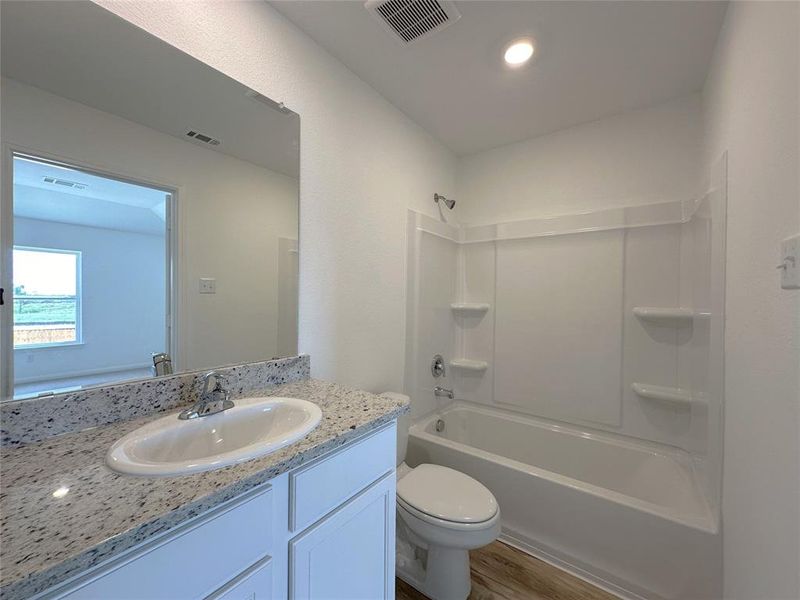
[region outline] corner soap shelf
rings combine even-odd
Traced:
[[[454,313],[468,315],[477,315],[482,314],[488,311],[491,306],[487,303],[452,303],[450,306]]]
[[[693,310],[685,308],[636,307],[635,307],[633,307],[633,314],[641,320],[664,325],[691,325],[696,313]]]
[[[631,387],[636,394],[643,398],[668,402],[674,404],[688,407],[689,405],[699,402],[693,398],[691,392],[681,388],[670,387],[640,383],[632,383]]]
[[[467,371],[478,372],[482,372],[486,371],[488,367],[488,363],[485,361],[462,358],[449,360],[449,365],[453,368]]]

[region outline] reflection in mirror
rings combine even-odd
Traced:
[[[2,245],[2,381],[4,398],[23,398],[132,379],[297,354],[297,331],[299,117],[291,111],[144,32],[90,2],[4,2],[2,9],[2,140],[3,144]]]

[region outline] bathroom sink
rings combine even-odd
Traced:
[[[219,413],[187,420],[179,420],[176,413],[153,421],[119,439],[108,451],[106,461],[109,467],[120,473],[142,476],[173,476],[212,470],[269,454],[300,439],[316,428],[321,419],[321,411],[316,404],[300,399],[277,397],[257,397],[234,400],[234,407]]]

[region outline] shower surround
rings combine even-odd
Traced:
[[[482,226],[458,227],[410,211],[408,225],[408,296],[406,389],[412,397],[411,463],[434,462],[460,469],[486,484],[501,501],[505,539],[624,595],[679,599],[714,597],[720,595],[719,493],[722,456],[724,261],[725,252],[726,160],[723,155],[711,171],[710,181],[699,198]],[[446,378],[433,379],[429,360],[442,353],[447,369]],[[433,395],[436,384],[455,389],[455,404]],[[670,472],[671,494],[664,493],[663,470]],[[446,424],[443,433],[435,430],[438,417]],[[659,568],[633,568],[642,561]]]

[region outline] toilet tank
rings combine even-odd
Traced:
[[[408,433],[411,421],[409,412],[398,417],[397,430],[397,460],[396,465],[400,466],[405,458],[408,442]],[[385,392],[380,396],[409,402],[410,398],[403,394],[392,392]]]

